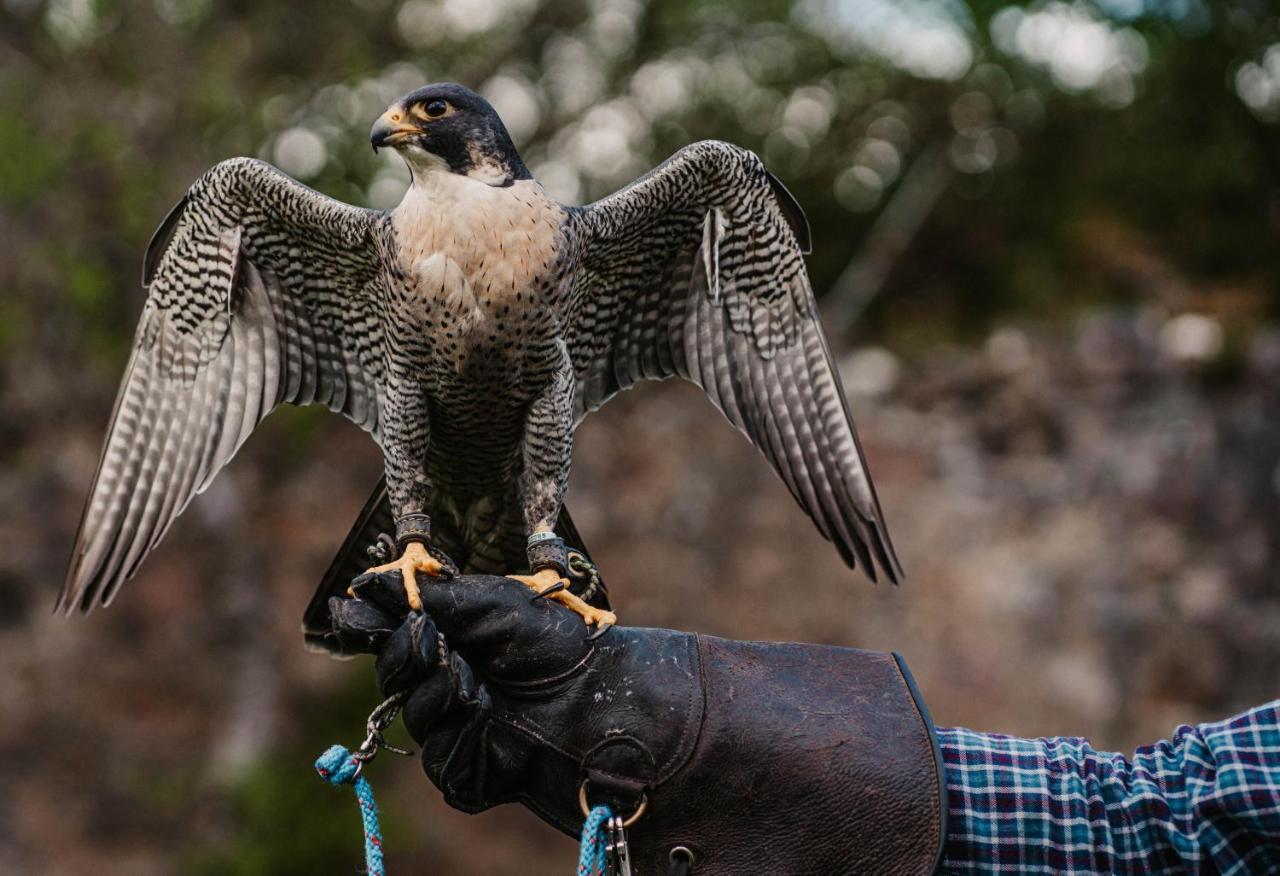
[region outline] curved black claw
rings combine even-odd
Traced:
[[[597,626],[597,629],[592,633],[586,637],[586,641],[593,642],[600,638],[612,628],[613,628],[614,624],[609,622],[603,622]]]
[[[459,568],[448,555],[441,550],[433,547],[428,550],[434,558],[441,562],[442,566],[441,573],[436,577],[447,578],[456,578],[460,576],[461,572]]]
[[[550,596],[567,588],[566,582],[562,579],[549,587],[535,594],[530,600],[531,603]]]

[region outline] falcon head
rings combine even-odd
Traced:
[[[387,147],[396,149],[404,158],[416,180],[422,175],[439,171],[465,175],[496,186],[531,177],[499,116],[490,104],[471,90],[453,83],[437,83],[420,88],[395,101],[373,125],[370,138],[373,148]]]

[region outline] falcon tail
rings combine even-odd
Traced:
[[[393,533],[395,528],[394,517],[390,507],[385,478],[380,478],[336,556],[324,575],[304,614],[303,629],[307,647],[339,657],[355,656],[344,650],[333,636],[329,602],[332,596],[345,596],[352,579],[362,574],[373,562],[365,550],[376,541],[379,533]],[[568,546],[590,556],[566,508],[562,507],[555,530]],[[609,609],[607,592],[602,581],[597,594],[590,602],[597,608]],[[517,567],[506,570],[511,573],[523,568],[524,561],[521,557]]]

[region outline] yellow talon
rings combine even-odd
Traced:
[[[424,572],[431,576],[436,576],[444,569],[441,562],[429,554],[425,546],[418,542],[409,542],[400,558],[384,565],[376,566],[366,570],[366,574],[397,570],[401,572],[406,596],[411,610],[421,610],[422,603],[416,572]],[[354,595],[349,587],[348,595]]]
[[[549,594],[547,598],[557,600],[582,617],[586,624],[596,626],[602,630],[617,624],[617,617],[614,612],[596,608],[571,593],[566,588]],[[569,582],[552,569],[544,569],[531,575],[510,575],[506,576],[522,583],[537,593],[541,593],[558,583],[562,582],[567,586]]]

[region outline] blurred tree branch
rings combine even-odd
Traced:
[[[825,299],[824,320],[829,330],[839,335],[847,332],[882,290],[891,272],[949,187],[955,175],[944,144],[935,142],[924,149],[914,160],[889,202],[879,214],[858,252],[835,281]]]

